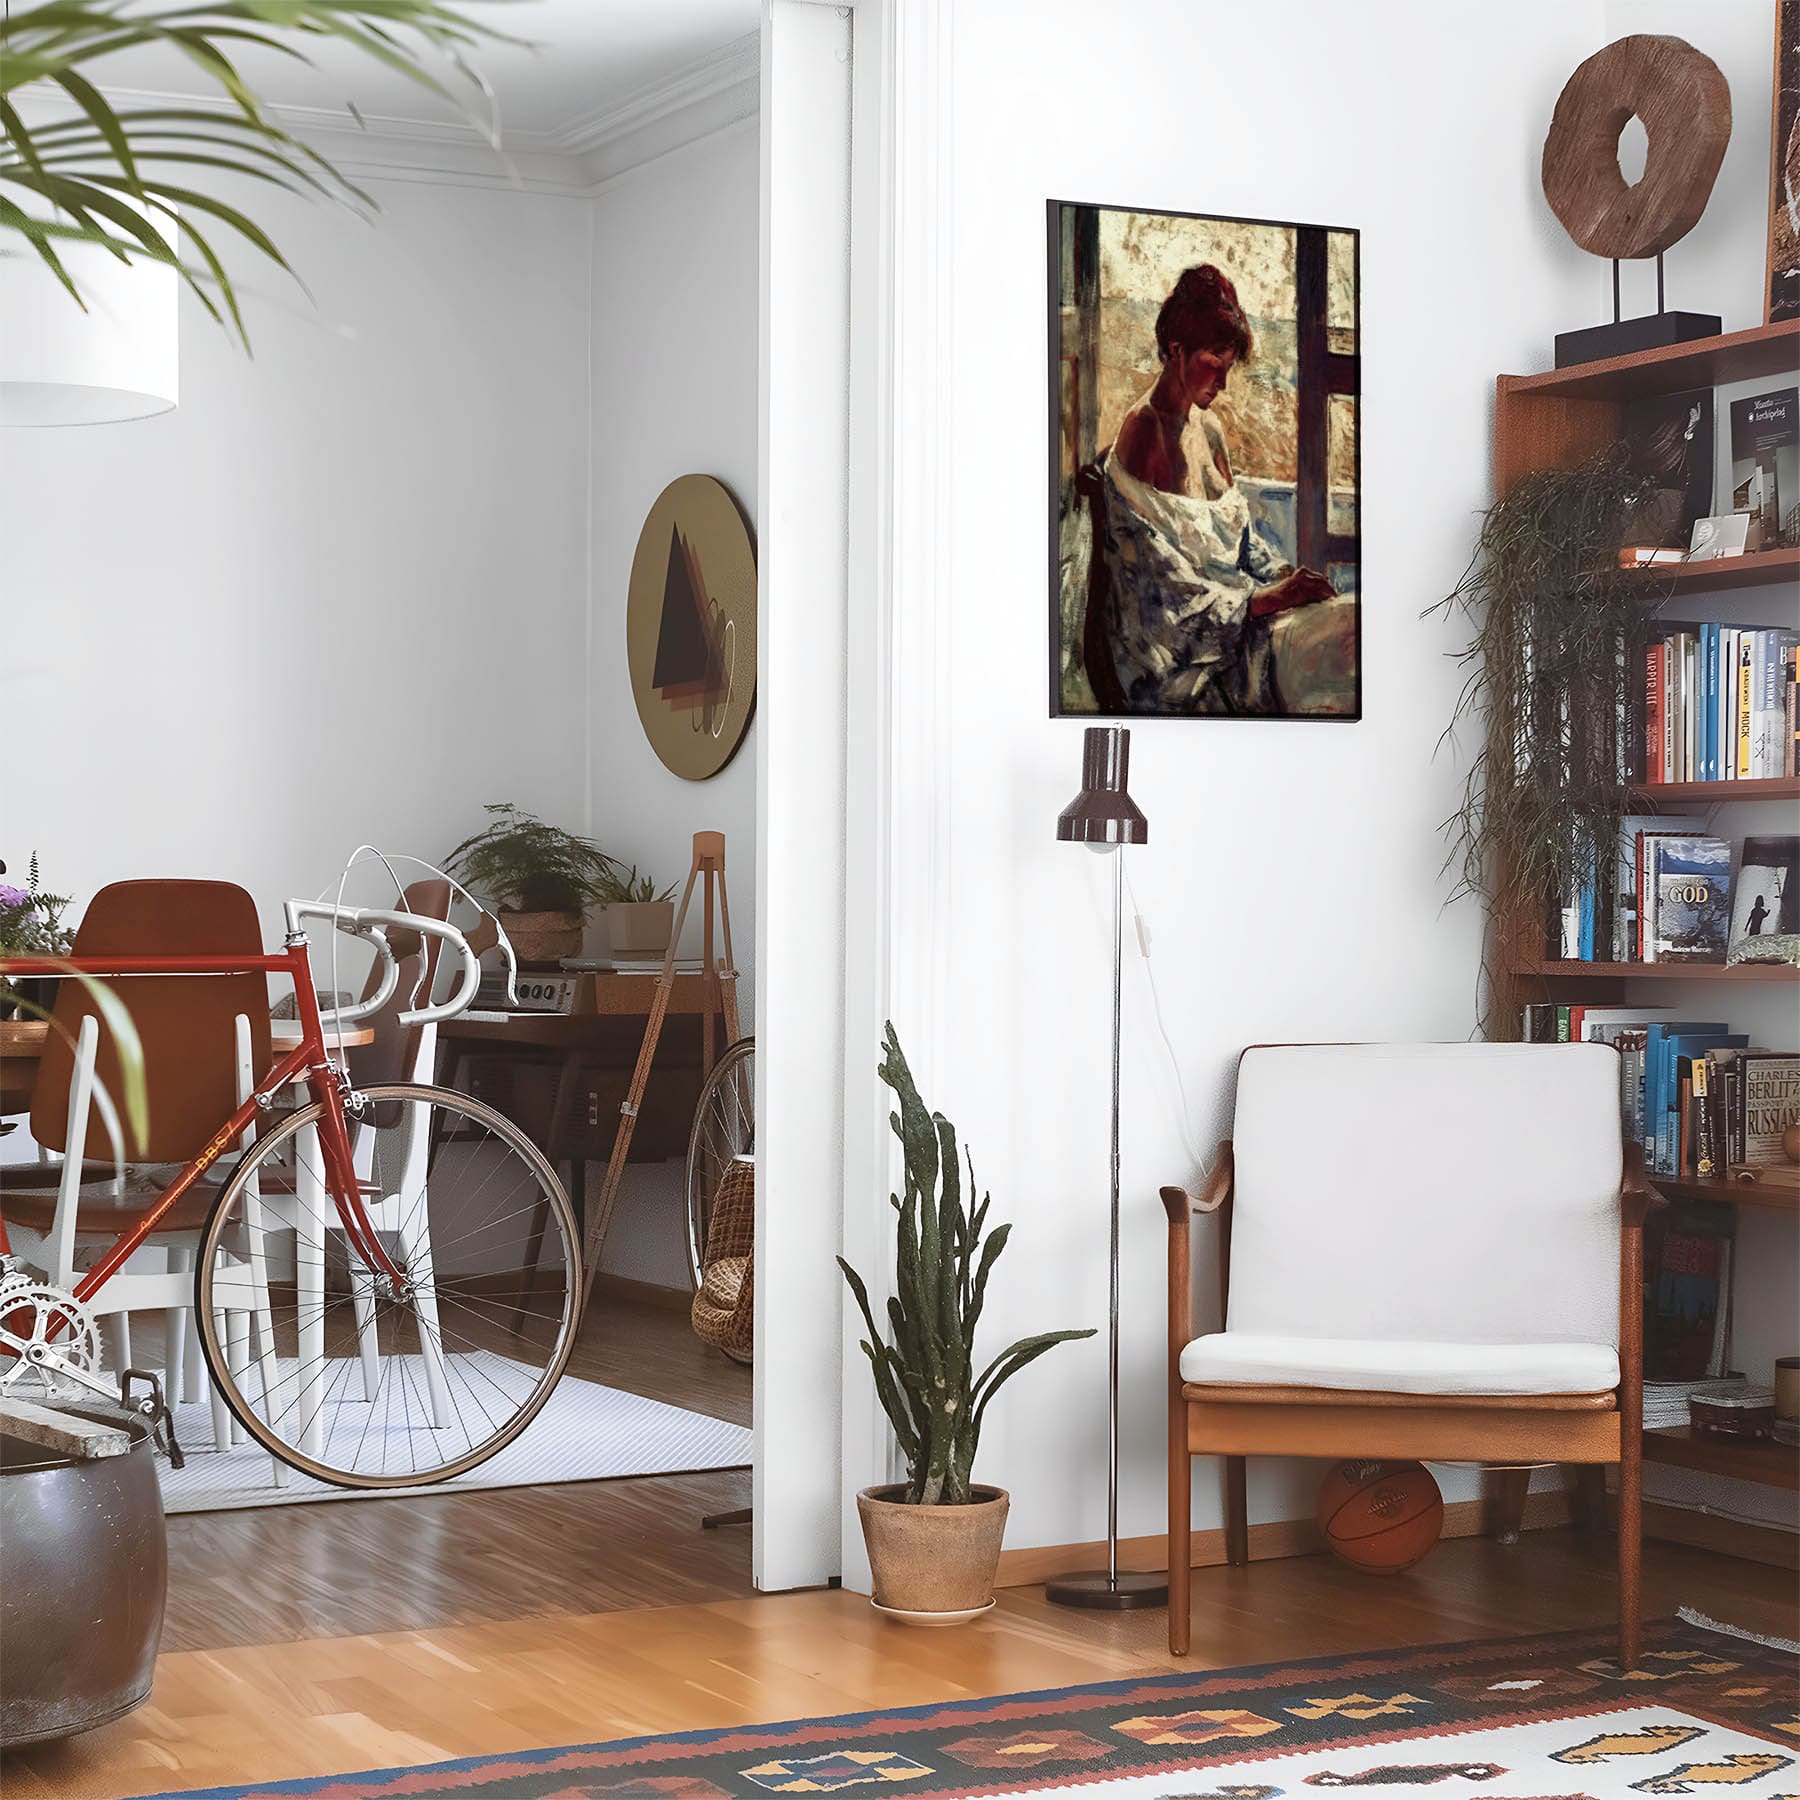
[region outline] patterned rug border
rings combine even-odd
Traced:
[[[1529,1661],[1558,1653],[1609,1652],[1617,1642],[1613,1627],[1596,1627],[1417,1644],[1380,1650],[1214,1668],[1145,1673],[1102,1681],[856,1712],[636,1736],[264,1782],[140,1794],[128,1800],[365,1800],[370,1783],[390,1783],[405,1775],[449,1777],[545,1767],[563,1757],[605,1755],[611,1767],[623,1770],[680,1749],[748,1754],[778,1746],[803,1748],[821,1739],[841,1739],[890,1724],[945,1728],[960,1719],[1050,1716],[1087,1709],[1096,1702],[1127,1697],[1145,1703],[1294,1686],[1315,1673],[1346,1681],[1400,1671],[1429,1655],[1434,1666],[1477,1662],[1497,1652]],[[1687,1634],[1786,1654],[1786,1645],[1684,1609],[1678,1614],[1645,1622],[1646,1649]],[[1579,1717],[1609,1709],[1586,1698],[1544,1703],[1521,1715],[1488,1714],[1487,1723],[1497,1725],[1522,1719]],[[1363,1733],[1358,1742],[1398,1741],[1409,1733]],[[1066,1772],[1052,1778],[1066,1785],[1088,1785],[1083,1775]],[[1010,1790],[1025,1795],[1047,1784],[1029,1783]],[[1240,1749],[1239,1760],[1261,1759],[1254,1750]],[[1092,1781],[1110,1778],[1107,1772],[1094,1771]],[[1456,1727],[1442,1724],[1437,1729],[1448,1736]]]

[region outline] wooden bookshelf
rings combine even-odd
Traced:
[[[1493,480],[1498,495],[1538,469],[1577,467],[1620,440],[1625,401],[1740,381],[1792,381],[1800,360],[1800,319],[1769,326],[1534,375],[1500,375],[1495,385]],[[1596,1000],[1611,1004],[1670,992],[1668,983],[1753,984],[1747,992],[1793,994],[1800,985],[1800,969],[1780,964],[1613,963],[1560,960],[1543,954],[1544,913],[1527,905],[1520,916],[1489,921],[1494,1009],[1514,1027],[1527,1002]],[[1658,565],[1636,572],[1647,618],[1657,602],[1680,594],[1687,617],[1723,618],[1731,597],[1754,594],[1759,603],[1800,589],[1800,549],[1780,549],[1703,562]],[[1800,1492],[1800,1450],[1766,1442],[1697,1436],[1684,1426],[1643,1433],[1645,1461]],[[1633,806],[1648,811],[1800,801],[1800,779],[1647,784],[1633,789]],[[1667,1199],[1718,1202],[1800,1222],[1800,1191],[1783,1185],[1652,1177],[1649,1184]],[[1701,1514],[1652,1505],[1646,1507],[1646,1530],[1654,1535],[1683,1535]],[[1729,1002],[1719,995],[1707,1003],[1727,1018]],[[1656,1523],[1660,1512],[1673,1521],[1667,1530]]]
[[[1502,393],[1565,399],[1618,401],[1638,396],[1765,378],[1792,377],[1800,357],[1800,318],[1526,376],[1500,376]]]
[[[1658,980],[1800,984],[1800,966],[1772,963],[1727,965],[1709,962],[1623,962],[1542,959],[1515,961],[1508,970],[1515,978],[1607,982]]]
[[[1644,1460],[1800,1492],[1800,1450],[1768,1440],[1743,1440],[1694,1433],[1689,1426],[1644,1431],[1642,1440]]]
[[[1777,800],[1800,800],[1800,777],[1774,777],[1737,780],[1638,784],[1631,791],[1634,797],[1646,802],[1665,801],[1685,805],[1693,803],[1712,804]]]
[[[1784,1184],[1724,1179],[1702,1179],[1648,1174],[1646,1180],[1657,1193],[1670,1200],[1706,1201],[1775,1212],[1800,1218],[1800,1189]]]
[[[1800,583],[1800,547],[1776,549],[1686,563],[1666,563],[1628,571],[1645,588],[1647,597]]]

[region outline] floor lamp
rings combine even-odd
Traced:
[[[1166,1604],[1169,1585],[1165,1574],[1118,1569],[1118,1443],[1120,1275],[1120,1134],[1123,878],[1122,846],[1148,843],[1148,821],[1128,794],[1129,730],[1117,725],[1087,727],[1084,742],[1081,792],[1057,818],[1057,840],[1084,844],[1097,853],[1112,853],[1113,927],[1112,1045],[1109,1284],[1108,1457],[1107,1567],[1056,1578],[1046,1584],[1047,1598],[1059,1604],[1092,1609],[1123,1610]]]

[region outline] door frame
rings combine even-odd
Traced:
[[[950,883],[946,739],[954,729],[940,674],[948,621],[944,549],[952,497],[940,448],[949,407],[950,0],[763,0],[761,609],[758,817],[759,940],[756,1585],[768,1589],[831,1580],[865,1593],[870,1582],[853,1498],[857,1487],[893,1478],[895,1453],[832,1255],[839,1252],[864,1273],[878,1308],[892,1284],[891,1190],[895,1164],[886,1093],[874,1074],[880,1031],[903,995],[902,1035],[915,1062],[930,1067],[943,1040],[936,981],[897,978],[941,968]],[[830,343],[842,393],[819,381],[819,344]],[[820,152],[841,144],[842,166]]]

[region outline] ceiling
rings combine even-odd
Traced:
[[[661,91],[705,82],[707,67],[759,30],[761,0],[459,0],[468,15],[526,43],[492,45],[471,58],[495,91],[503,137],[514,145],[553,147]],[[323,38],[309,48],[311,66],[283,56],[247,51],[239,66],[254,90],[274,107],[341,114],[351,102],[373,129],[432,131],[459,124],[468,112],[404,76],[337,42]],[[108,90],[208,96],[219,91],[178,52],[123,53],[98,70]],[[446,83],[479,110],[479,98],[449,70]]]

